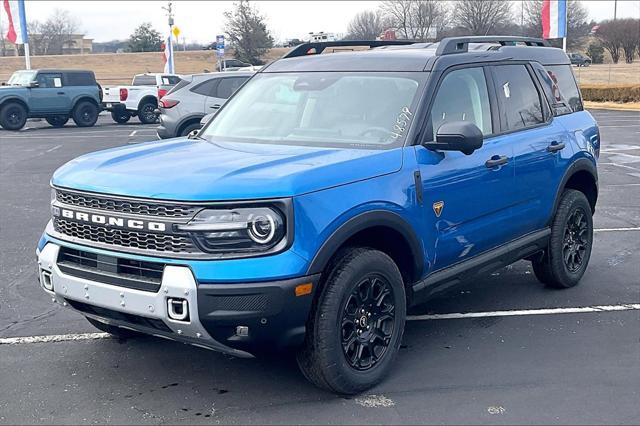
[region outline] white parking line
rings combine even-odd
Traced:
[[[60,148],[63,145],[57,145],[45,151],[47,153],[49,153],[55,150]]]
[[[407,321],[416,321],[473,318],[498,317],[521,316],[546,315],[582,313],[591,313],[612,312],[640,310],[640,303],[633,304],[607,305],[599,305],[583,307],[549,308],[522,310],[493,311],[483,312],[456,313],[440,314],[414,315],[407,317]],[[40,336],[32,336],[5,338],[0,338],[0,345],[14,345],[38,343],[45,343],[107,339],[113,338],[109,333],[82,333],[80,334],[50,335]]]
[[[636,304],[606,305],[600,305],[585,307],[551,308],[524,310],[493,311],[487,312],[452,313],[446,314],[435,314],[408,316],[406,320],[411,321],[450,319],[497,317],[517,316],[540,315],[567,314],[574,313],[584,313],[607,312],[636,310],[640,310],[640,303]]]
[[[137,132],[137,130],[132,131],[129,135],[130,137],[135,136],[135,135]]]
[[[628,231],[640,231],[640,227],[623,227],[619,228],[604,228],[594,229],[594,232],[609,232]]]

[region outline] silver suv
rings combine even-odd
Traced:
[[[157,130],[158,136],[162,139],[182,136],[186,136],[192,131],[201,128],[200,121],[204,116],[214,112],[222,106],[230,96],[252,76],[254,72],[235,72],[231,73],[218,73],[196,74],[189,76],[184,76],[180,82],[159,101],[160,125]]]

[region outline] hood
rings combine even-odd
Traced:
[[[26,91],[28,88],[24,86],[14,85],[8,85],[4,86],[0,86],[0,97],[6,94],[9,94],[10,92],[15,93],[22,91]]]
[[[402,164],[402,149],[380,150],[343,149],[262,144],[230,143],[215,143],[181,138],[111,149],[85,155],[71,161],[57,170],[52,179],[53,185],[73,189],[126,196],[189,201],[218,201],[286,197],[298,195],[391,173],[399,170]]]

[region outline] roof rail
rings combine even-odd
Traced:
[[[383,46],[404,45],[409,45],[417,42],[414,41],[407,40],[342,40],[338,41],[316,42],[309,42],[298,45],[284,55],[282,58],[289,58],[309,55],[320,54],[328,47],[340,47],[363,46],[367,46],[371,48]],[[310,51],[314,49],[314,53]]]
[[[468,47],[469,43],[498,43],[503,46],[510,45],[516,45],[516,43],[523,43],[529,46],[538,46],[547,47],[549,46],[548,42],[540,38],[513,36],[467,36],[465,37],[448,37],[441,40],[436,51],[436,56],[468,52]]]

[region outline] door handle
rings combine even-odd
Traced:
[[[556,141],[554,141],[547,147],[547,151],[553,153],[554,153],[561,150],[565,147],[565,143],[560,143]]]
[[[64,92],[60,92],[62,91],[56,93],[59,95],[63,95],[66,93]]]
[[[218,104],[214,104],[216,105],[210,106],[210,108],[214,109],[218,109],[222,106]]]
[[[488,168],[492,168],[506,164],[508,161],[508,157],[506,156],[501,156],[495,155],[485,162],[485,166]]]

